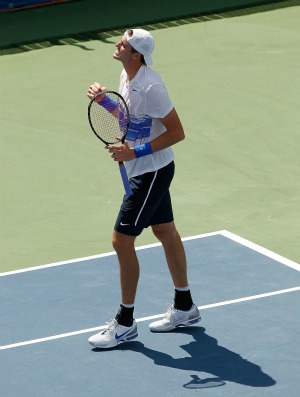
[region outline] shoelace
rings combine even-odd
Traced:
[[[185,314],[181,312],[177,309],[173,306],[175,305],[169,305],[168,309],[167,310],[167,314],[166,312],[165,318],[176,321],[180,320],[180,319],[185,317]]]
[[[175,305],[169,304],[167,310],[165,317],[171,316],[170,317],[174,316],[177,312],[177,308],[176,310],[174,306]]]
[[[116,324],[116,320],[114,319],[110,322],[106,322],[107,326],[107,328],[105,328],[102,332],[102,334],[106,334],[107,333],[113,329],[114,329]]]

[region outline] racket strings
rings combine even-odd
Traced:
[[[100,102],[96,102],[97,98],[91,103],[89,111],[90,122],[94,131],[99,137],[103,141],[108,144],[116,144],[123,138],[127,131],[128,123],[128,113],[124,103],[116,93],[110,92],[106,92]]]

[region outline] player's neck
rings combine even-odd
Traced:
[[[132,64],[123,65],[125,70],[127,74],[127,81],[131,81],[137,74],[139,70],[142,65],[141,63],[130,63]]]

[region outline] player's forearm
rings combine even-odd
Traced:
[[[161,135],[150,142],[153,153],[154,152],[162,150],[174,145],[183,140],[184,140],[185,136],[183,128],[181,126],[177,126],[176,128],[169,129],[167,130]]]
[[[163,134],[151,141],[151,145],[153,152],[162,150],[179,142],[183,140],[185,137],[184,131],[180,120],[174,107],[161,121],[164,126],[165,126],[166,130]]]
[[[134,156],[134,158],[144,157],[153,153],[167,148],[179,142],[184,139],[184,132],[182,128],[174,129],[168,130],[160,136],[150,142],[133,147],[132,153]]]
[[[184,131],[180,120],[174,107],[161,121],[165,127],[166,131],[158,137],[147,143],[138,146],[133,148],[136,157],[142,157],[167,148],[183,140],[185,137]]]

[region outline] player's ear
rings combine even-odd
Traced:
[[[140,61],[142,55],[140,53],[136,52],[132,55],[134,55],[134,59]]]

